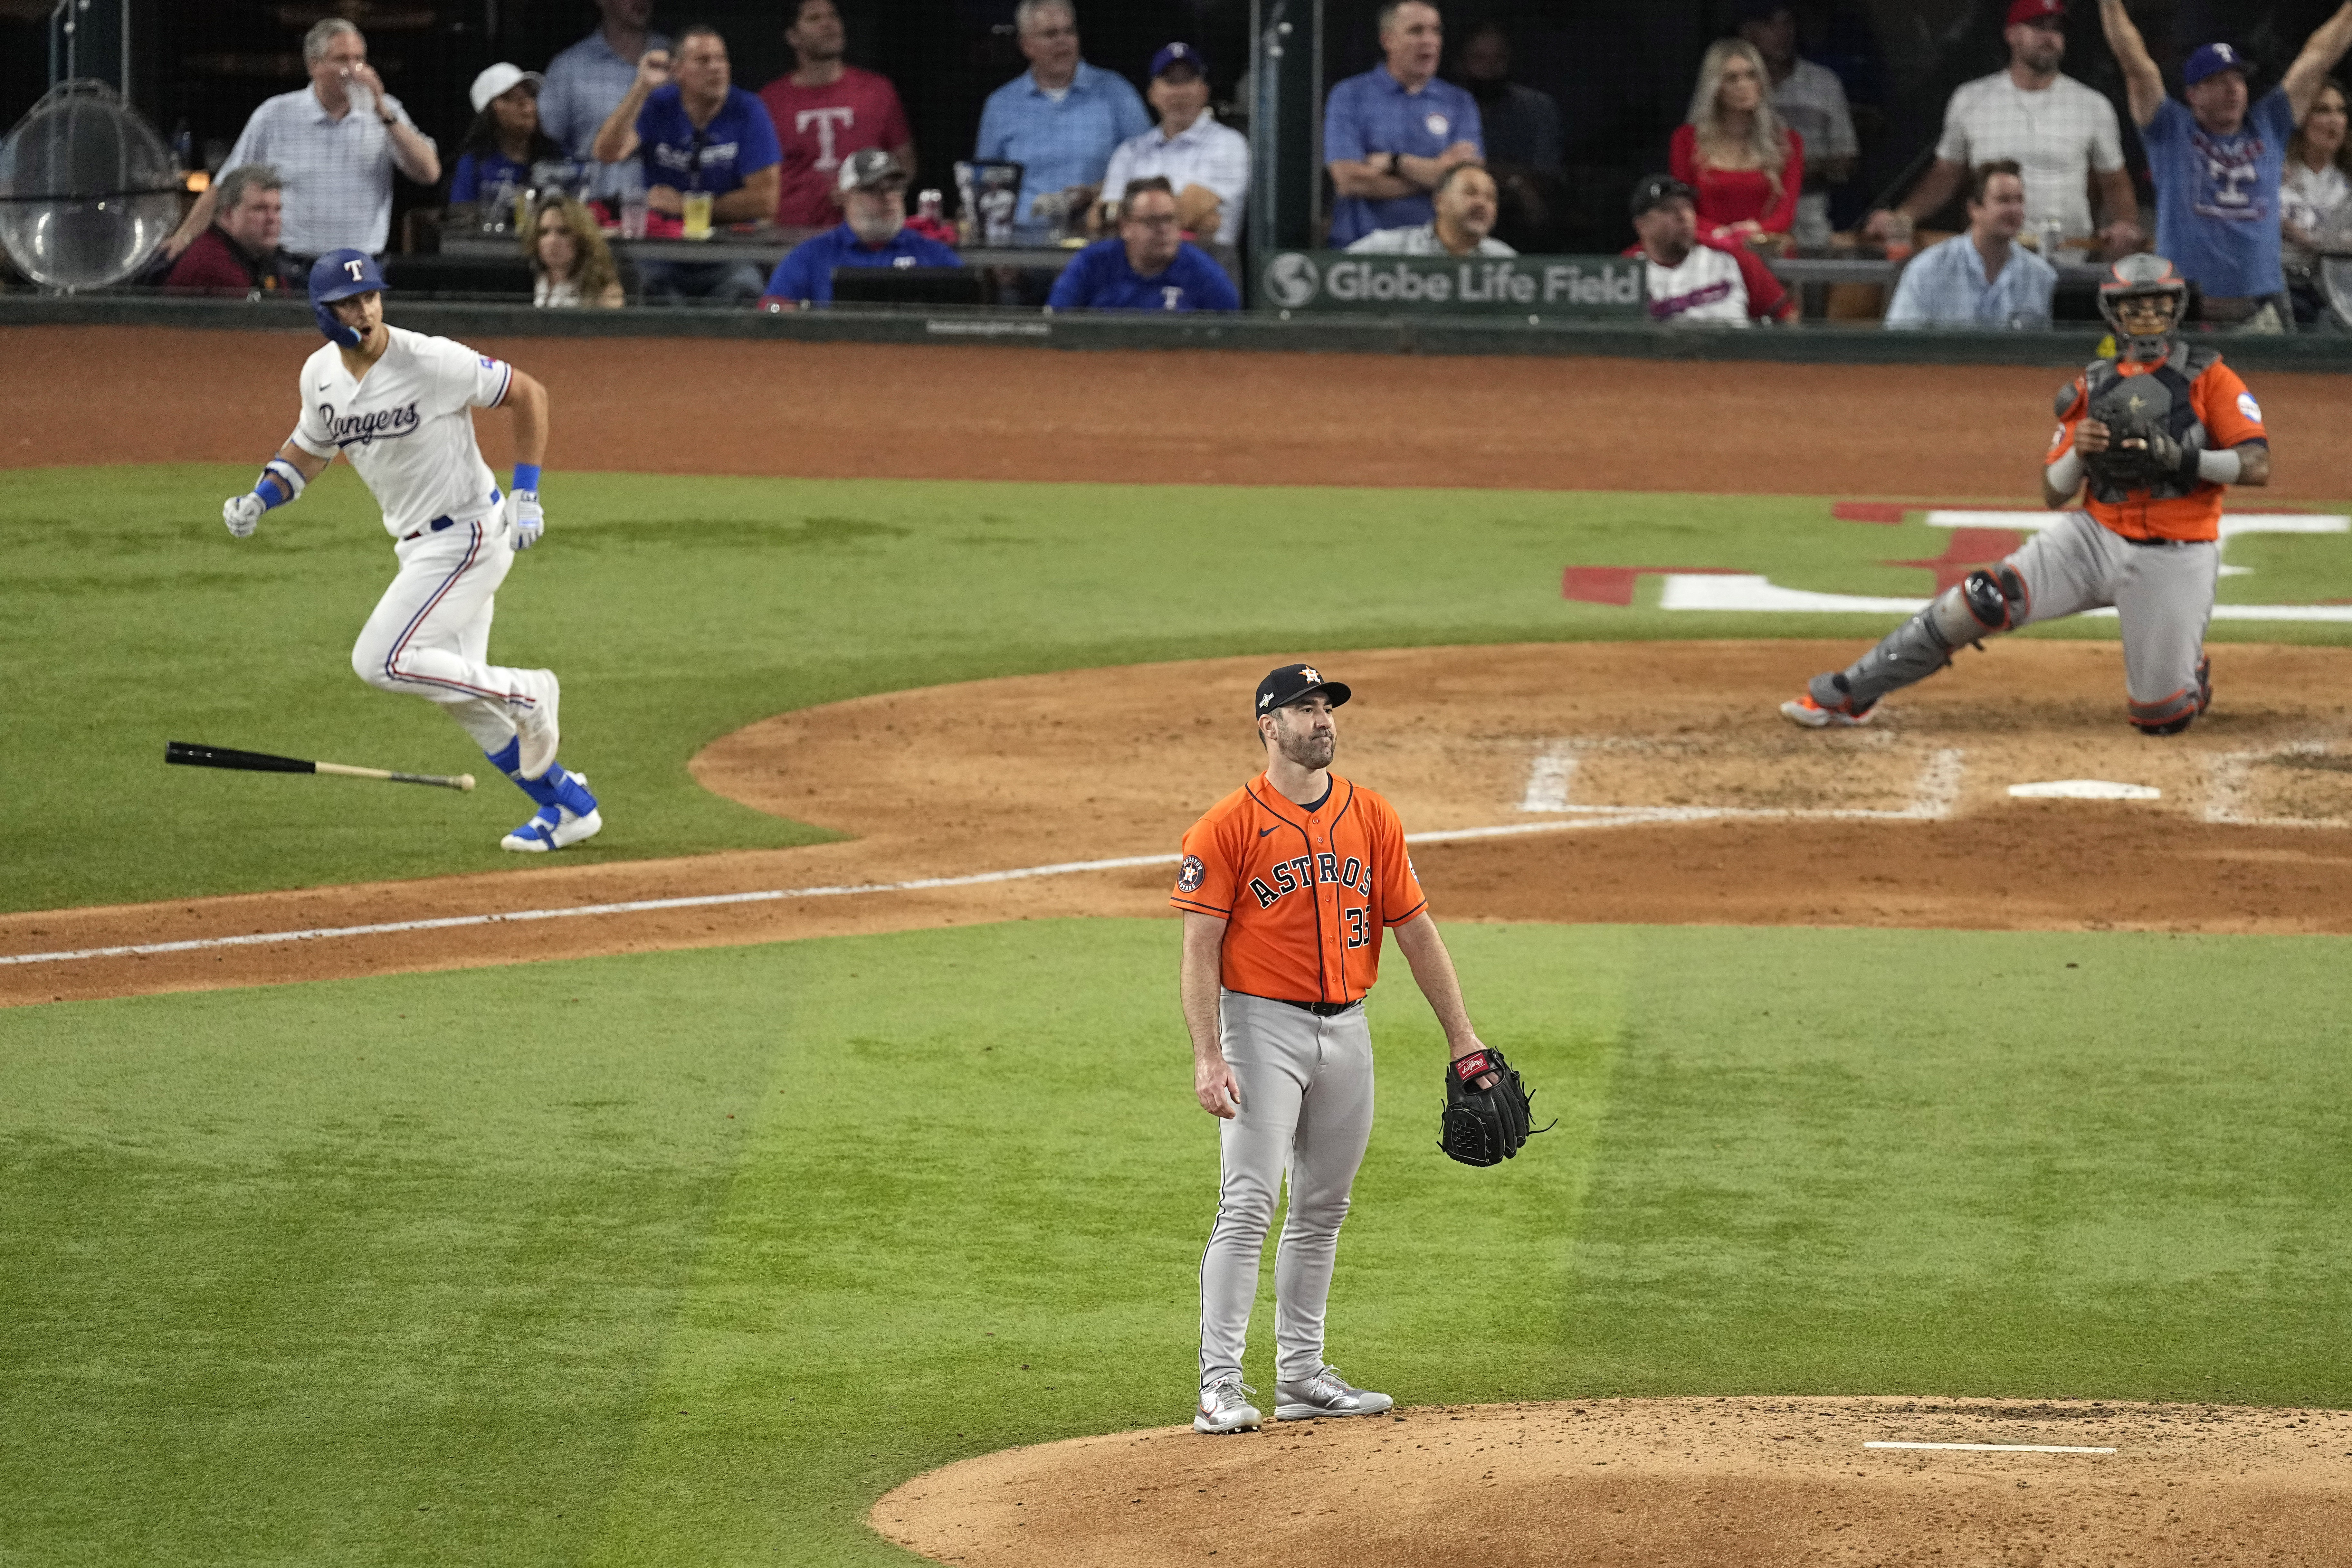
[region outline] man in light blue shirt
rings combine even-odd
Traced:
[[[1051,220],[1035,210],[1039,197],[1068,197],[1067,210],[1079,218],[1095,200],[1114,149],[1153,128],[1151,118],[1135,89],[1123,77],[1082,61],[1074,9],[1066,0],[1022,0],[1014,12],[1020,47],[1032,69],[990,94],[983,110],[973,155],[978,161],[1018,163],[1024,167],[1015,237],[1032,242],[1044,237]]]
[[[2025,221],[2026,199],[2021,165],[2013,160],[1997,160],[1977,165],[1970,173],[1968,201],[1969,230],[1922,251],[1904,270],[1885,321],[1889,328],[1934,326],[2044,329],[2050,325],[2056,272],[2049,261],[2014,243]]]
[[[1444,41],[1438,8],[1425,0],[1388,0],[1377,13],[1384,64],[1334,84],[1327,100],[1324,149],[1337,196],[1327,243],[1338,249],[1373,231],[1428,225],[1434,218],[1430,195],[1453,166],[1484,159],[1482,121],[1476,101],[1467,91],[1435,77]]]
[[[603,21],[596,32],[556,55],[549,64],[539,100],[540,125],[575,160],[591,161],[597,131],[633,86],[640,58],[650,50],[670,48],[670,39],[648,29],[653,0],[599,0]],[[599,164],[594,171],[594,195],[610,200],[622,195],[629,164]]]

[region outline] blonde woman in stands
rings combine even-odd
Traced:
[[[1669,153],[1673,175],[1696,192],[1700,237],[1717,244],[1741,244],[1786,250],[1803,177],[1802,139],[1780,118],[1772,104],[1765,65],[1754,45],[1737,37],[1712,43],[1704,58],[1685,123],[1675,130]]]
[[[593,216],[578,200],[561,195],[544,199],[537,207],[525,245],[534,277],[534,305],[551,308],[593,307],[613,308],[625,304],[625,291],[618,279],[615,263]]]

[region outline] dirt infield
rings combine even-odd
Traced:
[[[2216,651],[2217,709],[2185,736],[2150,741],[2125,726],[2115,644],[2013,641],[1895,699],[1866,731],[1800,731],[1774,710],[1811,671],[1853,656],[1854,643],[1550,644],[1312,655],[1359,694],[1342,716],[1340,770],[1391,795],[1416,836],[1415,858],[1440,919],[2294,932],[2352,931],[2352,649],[2229,645]],[[0,954],[54,952],[793,889],[816,895],[0,967],[0,1003],[254,984],[1056,915],[1162,916],[1175,846],[1199,811],[1255,772],[1247,698],[1266,661],[1248,658],[1077,671],[893,693],[775,717],[720,740],[695,761],[696,775],[718,793],[856,836],[844,842],[756,852],[0,917]],[[2152,785],[2160,799],[2131,802],[2012,799],[2011,784],[2080,778]],[[943,886],[949,879],[1134,857],[1154,861]]]
[[[881,1498],[868,1516],[878,1533],[931,1558],[977,1568],[1158,1568],[1170,1563],[1326,1568],[1579,1564],[1582,1568],[1811,1568],[1829,1564],[2014,1564],[2037,1568],[2166,1568],[2255,1563],[2284,1568],[2352,1563],[2351,1412],[2094,1403],[2018,1404],[1972,1400],[1715,1398],[1406,1409],[1392,1415],[1300,1423],[1211,1439],[1180,1427],[1107,1435],[982,1456],[919,1477]],[[2078,1454],[1864,1448],[1872,1440],[2114,1448],[2115,1453]]]
[[[647,339],[484,339],[474,346],[509,358],[547,383],[555,399],[550,473],[574,468],[814,477],[1652,489],[1958,498],[2011,494],[2030,502],[2060,372],[2011,367],[1882,367],[1564,359],[1326,355],[1188,351],[1118,353]],[[0,466],[262,460],[293,424],[296,374],[316,334],[89,327],[0,329]],[[2263,373],[2253,378],[2279,458],[2272,500],[2352,497],[2352,376]],[[507,420],[483,421],[485,452],[503,463]]]

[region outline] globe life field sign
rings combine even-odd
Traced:
[[[1283,250],[1268,258],[1260,271],[1260,308],[1285,311],[1507,314],[1591,318],[1638,318],[1645,315],[1641,259],[1597,256],[1429,257]]]

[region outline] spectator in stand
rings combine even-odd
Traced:
[[[801,243],[780,261],[769,280],[760,304],[766,309],[794,309],[828,305],[834,298],[833,272],[839,268],[955,268],[962,264],[956,249],[906,227],[905,199],[910,175],[892,153],[876,147],[856,151],[843,161],[837,177],[838,204],[845,221]]]
[[[1968,199],[1969,230],[1921,251],[1904,269],[1885,321],[1889,328],[1932,326],[2047,329],[2057,275],[2051,262],[2014,243],[2024,224],[2026,208],[2022,173],[2016,162],[1998,159],[1972,171]]]
[[[538,102],[544,78],[501,61],[478,74],[468,91],[477,117],[461,142],[447,196],[452,205],[474,205],[502,186],[528,189],[534,163],[567,158],[566,151],[541,127]]]
[[[591,211],[571,195],[561,193],[540,201],[524,247],[534,276],[534,305],[544,308],[617,308],[626,302],[613,256]]]
[[[1352,253],[1468,257],[1510,257],[1517,254],[1512,247],[1491,237],[1499,202],[1496,182],[1481,163],[1461,163],[1448,169],[1433,194],[1433,219],[1428,224],[1395,229],[1377,230],[1345,247]]]
[[[598,30],[556,55],[549,65],[538,107],[541,123],[572,158],[593,162],[597,133],[635,82],[639,60],[650,50],[667,51],[672,45],[667,36],[648,31],[653,0],[597,0],[602,17]],[[625,193],[633,172],[626,163],[601,163],[593,175],[593,195],[616,205]]]
[[[595,156],[610,163],[635,154],[643,156],[648,211],[681,217],[686,191],[710,193],[712,224],[768,223],[776,210],[781,154],[772,123],[759,99],[732,85],[726,44],[716,29],[697,25],[678,36],[675,76],[667,51],[649,51],[640,62],[636,79],[596,135]],[[647,297],[754,300],[765,281],[755,263],[656,262],[642,268]]]
[[[1044,237],[1055,221],[1036,209],[1040,198],[1054,198],[1071,216],[1081,217],[1096,200],[1114,150],[1152,128],[1143,102],[1125,78],[1083,61],[1074,7],[1066,0],[1021,0],[1014,11],[1018,44],[1032,68],[992,92],[985,102],[975,143],[974,159],[1023,164],[1022,205],[1015,220],[1015,238],[1033,242]]]
[[[2281,195],[2283,259],[2298,324],[2315,324],[2333,318],[2318,277],[2321,255],[2340,253],[2347,242],[2342,235],[2328,236],[2328,231],[2352,213],[2352,143],[2347,142],[2347,93],[2343,84],[2332,79],[2323,83],[2288,145]]]
[[[1096,242],[1079,252],[1056,279],[1047,300],[1048,310],[1080,309],[1140,310],[1238,310],[1241,300],[1231,279],[1212,256],[1181,239],[1175,193],[1166,176],[1151,176],[1132,182],[1121,191],[1118,236]]]
[[[845,64],[845,28],[835,0],[800,0],[783,37],[797,56],[795,70],[764,86],[759,95],[773,123],[782,147],[781,194],[774,221],[791,228],[828,228],[838,216],[836,191],[845,160],[859,151],[877,148],[891,153],[909,182],[917,162],[911,132],[896,89],[887,77]]]
[[[1631,214],[1639,242],[1623,254],[1643,258],[1647,312],[1655,322],[1748,326],[1752,322],[1792,320],[1798,302],[1754,252],[1743,244],[1708,243],[1701,238],[1694,191],[1683,181],[1664,174],[1649,176],[1634,188]]]
[[[1798,244],[1814,248],[1827,246],[1831,238],[1830,186],[1845,184],[1856,169],[1859,148],[1843,84],[1832,70],[1797,56],[1797,25],[1790,0],[1743,0],[1738,35],[1757,48],[1769,76],[1771,104],[1805,148],[1804,182],[1790,232]]]
[[[1111,155],[1102,189],[1121,192],[1133,180],[1163,175],[1175,191],[1184,230],[1227,247],[1236,243],[1251,173],[1248,139],[1219,122],[1209,109],[1210,81],[1205,62],[1192,47],[1178,41],[1162,47],[1151,59],[1148,100],[1160,118],[1158,127],[1120,143]]]
[[[380,255],[389,240],[392,174],[395,169],[421,185],[437,184],[442,171],[435,142],[419,132],[366,60],[365,38],[349,21],[332,17],[315,24],[305,36],[302,51],[312,85],[267,100],[254,111],[226,163],[229,167],[257,163],[268,165],[284,184],[283,245],[289,258],[303,268],[326,251],[348,247]],[[211,225],[218,194],[208,188],[163,248],[175,260]]]
[[[1486,161],[1552,174],[1561,167],[1563,142],[1559,107],[1550,95],[1511,80],[1511,44],[1501,24],[1489,20],[1477,26],[1467,37],[1459,61],[1464,86],[1477,105]]]
[[[279,252],[283,195],[278,177],[266,165],[247,164],[231,168],[216,182],[217,199],[214,222],[183,251],[164,281],[167,289],[255,298],[291,287],[307,287],[306,279],[295,275]]]
[[[2011,61],[2004,69],[1964,84],[1952,93],[1931,168],[1897,208],[1871,213],[1864,230],[1878,242],[1931,217],[1960,190],[1971,168],[1988,162],[2015,161],[2024,173],[2027,232],[2038,234],[2053,219],[2067,237],[2093,238],[2110,259],[2137,250],[2142,239],[2137,195],[2125,165],[2116,115],[2107,98],[2059,70],[2065,48],[2063,0],[2011,0],[2004,33]],[[2105,226],[2095,228],[2088,185],[2095,179]]]
[[[1670,146],[1672,175],[1694,190],[1701,235],[1714,242],[1785,247],[1803,180],[1804,156],[1801,138],[1781,121],[1769,96],[1765,63],[1754,46],[1736,37],[1711,43],[1704,58],[1685,123],[1676,128]]]
[[[1340,248],[1376,230],[1427,224],[1434,217],[1430,195],[1447,169],[1461,163],[1484,161],[1483,130],[1478,103],[1466,90],[1435,77],[1443,46],[1442,15],[1428,0],[1384,0],[1376,16],[1383,64],[1334,84],[1327,100],[1323,151],[1337,195],[1327,243]]]
[[[2191,54],[2182,70],[2186,105],[2166,94],[2161,74],[2119,0],[2101,0],[2102,27],[2124,73],[2129,109],[2140,131],[2157,197],[2157,247],[2201,293],[2204,318],[2259,331],[2294,331],[2293,303],[2285,293],[2279,217],[2285,149],[2332,68],[2352,44],[2352,0],[2314,32],[2276,86],[2249,108],[2245,61],[2230,44],[2207,44]]]

